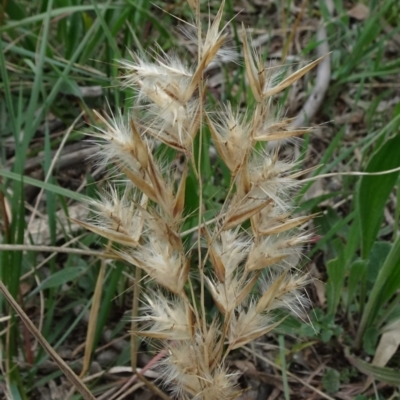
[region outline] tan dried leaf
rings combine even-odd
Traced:
[[[400,318],[387,326],[384,329],[373,359],[372,364],[377,366],[384,367],[396,352],[400,344]]]
[[[368,18],[370,13],[369,9],[365,4],[361,3],[357,3],[357,4],[353,6],[349,11],[348,9],[348,15],[351,17],[360,21],[362,21]]]

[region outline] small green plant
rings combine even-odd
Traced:
[[[362,349],[366,354],[374,356],[373,366],[358,364],[361,371],[369,370],[376,378],[392,382],[391,373],[399,373],[384,367],[396,350],[396,346],[390,351],[390,355],[381,359],[380,353],[386,345],[384,341],[379,350],[378,345],[381,335],[400,320],[399,308],[400,304],[398,292],[400,285],[399,265],[400,261],[400,241],[397,235],[398,226],[399,204],[395,210],[396,220],[390,230],[382,226],[384,212],[389,196],[399,181],[399,174],[398,170],[400,163],[397,153],[400,143],[399,127],[400,120],[398,111],[391,122],[381,130],[379,136],[386,136],[386,140],[380,142],[369,157],[365,167],[366,173],[357,184],[353,204],[350,227],[344,227],[335,212],[330,215],[331,221],[327,232],[336,226],[342,225],[337,238],[332,241],[332,257],[327,263],[328,282],[326,287],[327,303],[326,314],[319,315],[319,321],[329,321],[333,325],[338,318],[345,319],[347,325],[357,332],[355,339],[351,334],[352,339],[345,341],[348,347],[358,351]],[[384,236],[388,237],[391,233],[394,243],[380,239]],[[341,329],[335,333],[336,337],[342,336],[347,330]],[[399,383],[400,379],[394,380]]]

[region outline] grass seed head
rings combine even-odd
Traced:
[[[272,330],[282,322],[274,317],[276,309],[285,309],[299,316],[308,303],[301,291],[310,280],[297,269],[302,244],[311,237],[300,228],[310,217],[292,216],[292,196],[299,183],[298,178],[310,170],[300,171],[295,160],[281,160],[281,142],[304,134],[306,129],[290,130],[290,121],[272,109],[270,96],[279,93],[302,76],[321,60],[316,61],[283,79],[274,78],[261,59],[251,48],[246,33],[242,35],[246,73],[256,104],[253,110],[236,110],[229,104],[220,107],[212,114],[206,110],[206,87],[204,73],[222,51],[225,34],[222,22],[223,0],[215,18],[204,32],[199,21],[200,12],[198,0],[187,0],[196,15],[197,33],[194,37],[198,51],[197,64],[191,69],[175,55],[168,55],[157,48],[151,61],[132,53],[130,61],[119,61],[123,71],[122,86],[135,90],[134,109],[124,117],[118,112],[107,119],[97,113],[100,126],[94,134],[103,144],[100,156],[104,163],[112,162],[129,179],[123,190],[112,187],[93,204],[97,212],[93,221],[81,225],[123,246],[118,252],[122,259],[146,272],[157,288],[146,292],[142,316],[135,318],[141,328],[133,333],[149,338],[161,340],[170,352],[161,363],[162,379],[177,398],[206,400],[215,399],[234,399],[238,394],[235,378],[230,372],[225,361],[230,351],[245,345]],[[205,122],[209,128],[217,153],[230,172],[231,184],[220,212],[205,226],[197,227],[197,257],[182,240],[185,217],[185,201],[197,178],[199,197],[198,222],[202,225],[208,203],[203,201],[202,160],[209,152],[204,150]],[[154,151],[162,143],[185,159],[181,175],[177,180],[173,179],[170,167]],[[206,313],[205,298],[209,293],[219,313],[212,321]],[[197,260],[200,284],[189,273],[192,260]],[[261,294],[257,286],[260,276],[265,277]],[[198,134],[201,148],[195,149]]]

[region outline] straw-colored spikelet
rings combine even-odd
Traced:
[[[296,267],[301,254],[301,247],[310,237],[298,228],[313,216],[292,217],[290,200],[299,183],[297,178],[306,171],[299,171],[295,160],[280,160],[279,146],[270,147],[269,142],[277,142],[304,134],[306,129],[291,131],[288,119],[278,118],[271,106],[271,96],[280,92],[302,76],[321,60],[317,60],[275,84],[260,58],[251,49],[244,30],[242,36],[247,78],[257,104],[252,110],[234,110],[230,104],[219,107],[221,112],[208,113],[205,103],[204,71],[221,50],[225,36],[220,26],[224,4],[223,0],[217,15],[203,35],[200,26],[198,0],[189,0],[189,4],[196,13],[198,58],[195,67],[189,67],[175,56],[168,56],[158,49],[160,57],[150,62],[133,53],[130,61],[119,61],[123,69],[122,86],[136,89],[134,112],[107,117],[97,114],[100,124],[94,136],[102,141],[101,155],[103,162],[111,162],[128,178],[121,190],[113,186],[93,204],[96,214],[93,221],[80,224],[119,245],[118,254],[129,263],[143,270],[154,283],[145,295],[143,313],[136,318],[141,330],[133,333],[147,338],[162,340],[169,352],[160,364],[162,379],[172,393],[181,399],[234,399],[239,393],[226,361],[229,353],[271,331],[281,322],[273,310],[284,309],[299,315],[307,302],[301,290],[309,281]],[[207,128],[211,134],[215,148],[231,174],[231,186],[221,212],[205,225],[201,214],[197,233],[198,257],[192,257],[194,251],[183,241],[182,228],[184,218],[186,182],[190,165],[199,182],[199,195],[201,200],[201,168],[193,148],[196,135],[204,135]],[[173,149],[186,160],[179,183],[175,181],[170,171],[160,159],[154,156],[153,148],[161,143]],[[204,305],[204,296],[210,296],[219,312],[211,322]],[[200,285],[193,284],[193,276],[199,276]],[[198,275],[189,274],[191,268],[198,268]],[[265,142],[261,152],[259,142]],[[197,267],[191,259],[199,260]]]

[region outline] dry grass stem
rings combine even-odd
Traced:
[[[96,284],[95,290],[93,296],[92,305],[90,311],[87,331],[85,343],[85,349],[82,370],[80,374],[80,378],[83,378],[89,369],[90,365],[93,348],[93,346],[96,330],[103,289],[103,283],[107,265],[106,260],[102,259],[101,264],[97,279]],[[109,242],[106,250],[109,251],[112,245],[111,242]]]
[[[55,362],[59,368],[71,383],[81,394],[85,400],[95,400],[95,398],[83,382],[73,371],[64,360],[60,357],[35,326],[10,293],[1,280],[0,283],[0,291],[11,306],[21,319],[30,332],[42,346],[49,355]]]

